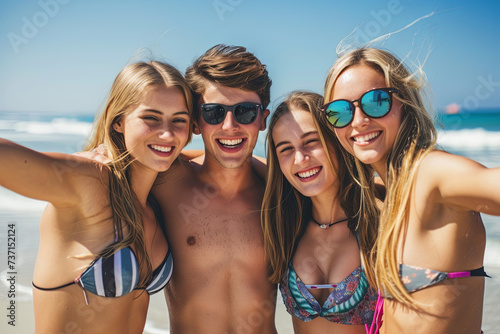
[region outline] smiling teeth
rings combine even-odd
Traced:
[[[151,145],[151,149],[152,148],[155,150],[166,153],[171,151],[172,150],[172,146],[169,147],[156,145]]]
[[[353,137],[354,141],[358,142],[359,143],[364,143],[379,136],[381,132],[375,132],[362,136],[357,136]]]
[[[219,139],[219,141],[222,145],[227,146],[236,146],[243,142],[243,139],[234,139],[230,140],[226,139]]]
[[[300,172],[296,174],[301,178],[307,178],[312,176],[318,173],[320,169],[321,168],[316,168],[309,170],[305,172]]]

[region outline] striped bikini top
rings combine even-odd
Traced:
[[[130,247],[126,247],[117,251],[111,256],[106,258],[100,257],[94,260],[85,271],[72,282],[53,288],[42,288],[32,283],[34,287],[40,290],[50,291],[62,288],[73,284],[77,284],[84,290],[84,295],[87,305],[88,301],[85,292],[87,291],[102,297],[121,297],[133,291],[137,286],[139,282],[139,266],[135,255]],[[145,289],[151,295],[163,289],[169,281],[171,277],[173,268],[173,262],[171,253],[169,249],[165,258],[160,265],[153,271],[152,278]]]
[[[38,287],[32,282],[33,286],[38,289],[48,291],[59,289],[74,284],[78,284],[83,290],[86,303],[88,304],[87,296],[84,291],[88,291],[96,295],[103,297],[121,297],[131,292],[136,289],[139,282],[139,266],[136,256],[131,248],[128,246],[117,251],[112,255],[106,258],[100,257],[91,262],[84,272],[77,277],[74,281],[54,288],[46,288]],[[171,277],[173,269],[173,258],[169,249],[162,263],[153,271],[151,280],[147,285],[145,289],[150,295],[162,290],[167,284]],[[164,232],[161,216],[155,207],[152,206],[162,231]],[[115,236],[115,243],[117,241]]]
[[[100,257],[92,262],[89,266],[74,282],[79,285],[85,290],[97,295],[104,297],[118,297],[123,296],[133,291],[137,286],[139,282],[139,266],[135,255],[133,251],[130,247],[126,247],[117,251],[111,256],[107,258]],[[161,264],[153,271],[152,278],[145,289],[151,295],[163,289],[169,281],[172,274],[173,264],[172,256],[169,250]]]

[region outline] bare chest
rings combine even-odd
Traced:
[[[263,257],[263,237],[260,222],[260,198],[255,199],[240,197],[232,199],[225,199],[210,190],[202,188],[191,188],[171,199],[163,209],[165,217],[165,221],[168,238],[174,255],[183,257],[187,256],[210,261],[217,259],[226,262],[228,258],[246,260],[249,254],[256,252],[261,252]]]

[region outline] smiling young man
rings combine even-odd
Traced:
[[[205,147],[205,155],[187,163],[179,163],[169,171],[165,181],[159,180],[153,191],[164,212],[167,233],[174,260],[173,276],[165,291],[169,312],[171,333],[276,333],[274,322],[276,294],[276,287],[267,280],[269,266],[264,254],[263,237],[260,221],[260,210],[265,184],[253,171],[251,163],[253,151],[260,131],[266,128],[271,81],[265,66],[251,53],[242,47],[216,45],[195,61],[185,74],[195,94],[194,132],[202,135]]]

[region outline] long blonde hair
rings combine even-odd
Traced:
[[[400,92],[394,95],[402,104],[402,120],[394,143],[389,153],[387,161],[387,173],[386,196],[380,218],[378,238],[375,249],[368,261],[367,266],[374,268],[377,283],[381,291],[407,306],[416,307],[417,303],[406,290],[400,279],[397,256],[398,244],[401,236],[406,232],[409,216],[411,194],[419,164],[428,153],[435,149],[437,134],[432,118],[426,106],[425,81],[425,76],[420,68],[412,74],[397,57],[386,51],[372,48],[361,48],[350,52],[340,57],[331,68],[325,84],[325,101],[330,101],[334,93],[334,86],[338,77],[349,67],[362,64],[372,68],[384,76],[387,87],[396,87]],[[373,169],[355,158],[355,162],[360,184],[366,197],[373,197],[369,202],[374,202],[374,193],[367,190],[373,189]]]
[[[171,65],[155,61],[134,63],[126,66],[117,76],[111,88],[107,102],[102,112],[95,120],[92,131],[84,147],[84,151],[90,151],[104,143],[111,161],[107,164],[109,168],[109,188],[110,204],[113,214],[112,218],[118,241],[101,251],[99,255],[105,257],[110,256],[119,249],[132,245],[137,258],[142,275],[139,283],[140,287],[144,287],[151,278],[152,272],[152,266],[146,250],[145,238],[140,207],[136,196],[131,187],[130,180],[130,165],[133,161],[133,157],[129,154],[125,145],[123,134],[113,130],[113,124],[120,121],[129,111],[131,106],[140,103],[144,96],[145,91],[153,85],[164,85],[168,87],[175,87],[179,89],[186,99],[186,104],[191,119],[192,111],[192,94],[187,83],[181,73]],[[191,138],[192,132],[192,121],[189,132],[188,143]],[[124,229],[128,234],[123,235]]]
[[[352,217],[348,224],[352,232],[360,231],[362,238],[360,238],[362,253],[372,249],[377,230],[376,217],[370,221],[362,218],[360,207],[361,200],[359,189],[352,181],[341,153],[342,149],[337,137],[330,131],[326,119],[320,110],[324,100],[321,95],[309,92],[297,91],[291,93],[277,108],[270,121],[267,137],[267,156],[268,174],[261,215],[262,226],[264,234],[264,243],[266,254],[270,261],[272,272],[268,280],[274,283],[280,282],[291,259],[306,225],[310,221],[312,205],[311,199],[303,195],[294,188],[283,175],[280,168],[272,135],[274,127],[279,119],[294,108],[310,112],[319,135],[323,147],[327,155],[330,166],[339,179],[339,199],[341,205],[348,217]],[[335,169],[332,159],[339,161]]]

